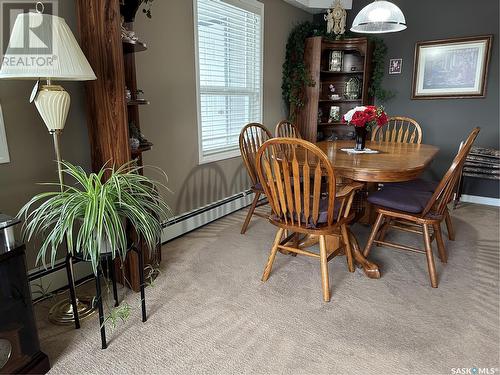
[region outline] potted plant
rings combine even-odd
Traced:
[[[41,193],[35,196],[20,210],[18,217],[24,216],[23,236],[28,240],[40,233],[44,239],[37,256],[37,263],[41,261],[46,266],[47,255],[53,267],[57,254],[57,248],[67,240],[67,251],[72,255],[76,255],[91,262],[95,275],[102,253],[111,252],[114,259],[117,255],[124,261],[128,250],[127,234],[124,223],[128,220],[135,231],[144,241],[151,251],[157,245],[161,231],[161,223],[171,211],[159,192],[161,188],[167,189],[164,185],[138,173],[142,168],[129,163],[117,169],[104,166],[98,173],[87,173],[80,167],[67,162],[62,162],[64,174],[76,183],[65,184],[61,190]],[[105,175],[107,179],[103,182]]]
[[[364,150],[367,132],[371,131],[373,126],[382,126],[388,123],[388,118],[382,106],[378,107],[369,105],[370,106],[357,106],[346,113],[342,118],[342,122],[355,127],[356,141],[355,151],[360,151]]]

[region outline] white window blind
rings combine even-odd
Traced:
[[[262,26],[263,4],[253,0],[194,0],[196,13],[195,31],[197,43],[198,111],[200,162],[212,161],[239,155],[238,138],[242,127],[249,122],[261,122],[262,116]]]

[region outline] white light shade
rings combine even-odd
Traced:
[[[69,110],[70,104],[70,95],[59,86],[51,86],[60,89],[50,90],[42,89],[38,94],[34,102],[41,116],[49,131],[63,130]]]
[[[2,61],[0,72],[0,78],[9,79],[29,79],[48,78],[56,80],[73,80],[78,81],[95,80],[96,76],[67,24],[64,19],[53,15],[30,12],[18,15],[14,24],[7,49]]]
[[[351,29],[351,31],[361,33],[388,33],[401,31],[407,28],[404,15],[398,7],[389,1],[377,0],[366,6],[358,13],[353,22]]]

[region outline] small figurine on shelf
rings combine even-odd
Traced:
[[[137,36],[134,31],[130,30],[127,29],[126,25],[127,25],[124,20],[124,18],[122,15],[121,20],[121,35],[122,41],[129,43],[133,43],[137,42],[139,38]]]
[[[137,89],[133,94],[135,100],[139,100],[141,101],[145,100],[144,97],[144,91],[140,89]]]
[[[336,89],[334,85],[330,83],[329,88],[330,95],[328,96],[330,100],[338,100],[340,99],[340,95],[336,93]]]
[[[132,95],[131,90],[126,87],[125,88],[125,98],[128,103],[132,98]]]
[[[327,9],[326,12],[325,16],[324,14],[324,19],[327,23],[327,28],[326,26],[327,32],[327,33],[331,33],[333,32],[334,24],[333,12],[332,9]]]
[[[134,121],[130,121],[129,124],[129,130],[130,144],[132,149],[135,150],[142,146],[150,146],[153,144],[147,140],[141,133],[137,127]]]
[[[324,20],[327,21],[327,33],[331,34],[331,33],[335,34],[337,40],[345,33],[347,12],[343,7],[340,0],[334,0],[336,1],[332,4],[332,8],[328,9],[326,14],[324,16]]]

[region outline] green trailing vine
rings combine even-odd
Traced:
[[[391,91],[384,89],[381,84],[384,76],[385,68],[384,70],[385,61],[385,57],[387,53],[387,47],[382,39],[373,37],[370,37],[374,45],[372,60],[373,71],[372,73],[371,82],[368,91],[371,96],[375,97],[378,101],[384,102],[392,98],[395,94]]]
[[[317,32],[313,23],[309,22],[305,22],[294,27],[289,36],[286,47],[286,52],[285,61],[283,65],[282,88],[282,94],[284,101],[291,107],[291,115],[293,115],[297,109],[304,105],[304,87],[315,85],[304,63],[305,39],[313,35]]]
[[[310,73],[306,67],[304,61],[305,44],[306,38],[314,36],[321,36],[333,40],[337,40],[334,35],[326,33],[325,27],[311,22],[304,22],[294,27],[289,36],[286,47],[285,61],[283,65],[282,84],[282,97],[286,104],[290,106],[290,118],[294,120],[297,110],[304,106],[305,102],[304,91],[304,87],[312,87],[316,84],[310,75]],[[373,72],[370,81],[369,94],[382,102],[386,101],[395,95],[390,91],[383,89],[381,85],[384,74],[385,57],[387,52],[387,47],[382,39],[369,36],[374,45],[372,60]],[[339,39],[352,38],[358,35],[347,32]]]

